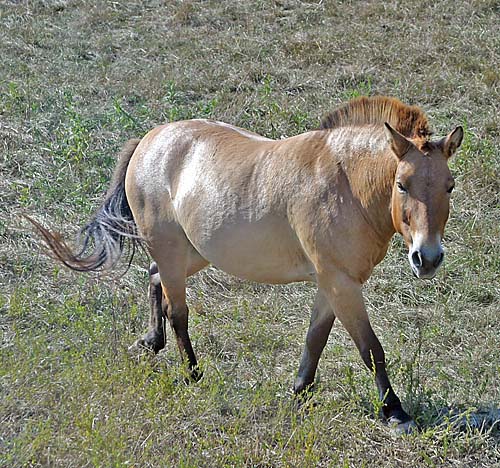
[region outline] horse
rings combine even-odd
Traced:
[[[357,98],[341,105],[323,119],[318,129],[280,140],[274,140],[222,122],[200,119],[173,122],[154,128],[141,139],[128,141],[120,154],[109,189],[101,206],[82,230],[83,247],[76,252],[58,235],[32,220],[56,259],[78,272],[113,268],[127,244],[145,246],[154,261],[150,271],[151,318],[148,331],[136,344],[157,352],[165,346],[163,320],[167,318],[175,336],[181,357],[187,360],[191,378],[196,381],[201,375],[188,332],[188,308],[186,302],[186,279],[210,264],[239,278],[265,283],[316,282],[317,289],[302,357],[293,388],[296,395],[305,395],[313,386],[318,363],[335,319],[339,319],[354,341],[365,364],[374,374],[382,405],[382,418],[399,432],[408,433],[416,426],[391,386],[386,370],[384,351],[370,324],[362,293],[362,285],[386,254],[390,240],[396,232],[401,234],[408,249],[408,259],[414,276],[423,279],[433,278],[444,259],[442,243],[454,181],[448,166],[449,159],[458,150],[463,138],[463,128],[457,127],[444,138],[432,141],[427,117],[419,107],[407,105],[394,98],[378,96]]]

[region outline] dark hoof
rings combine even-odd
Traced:
[[[294,387],[294,397],[298,400],[305,401],[309,400],[312,396],[315,390],[315,386],[314,383],[305,386],[297,388],[297,386]]]
[[[390,428],[392,434],[397,436],[409,434],[417,430],[417,426],[413,420],[402,408],[400,404],[392,406],[385,406],[383,409],[384,419]]]
[[[165,341],[163,335],[155,333],[148,332],[144,337],[139,339],[132,345],[128,349],[133,352],[140,351],[148,351],[152,352],[156,355],[165,345]]]
[[[191,370],[190,380],[193,382],[197,382],[201,380],[203,376],[203,372],[197,367]]]
[[[297,382],[294,386],[294,400],[297,410],[308,410],[317,406],[316,402],[311,401],[315,390],[315,386],[314,383],[305,386],[303,385],[297,385]]]
[[[310,398],[311,394],[315,391],[315,385],[314,381],[308,383],[301,377],[297,376],[294,382],[293,391],[296,397]]]
[[[415,422],[411,419],[403,422],[396,417],[392,417],[387,420],[387,423],[390,429],[391,434],[395,436],[401,436],[408,435],[417,431],[418,429]]]
[[[182,381],[185,385],[189,385],[197,382],[201,380],[203,376],[203,372],[197,367],[193,369],[186,372],[189,374],[181,380],[177,379],[173,383],[178,384]]]

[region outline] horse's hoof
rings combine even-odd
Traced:
[[[200,370],[198,366],[196,366],[196,367],[190,370],[190,374],[187,378],[190,382],[194,382],[195,383],[200,381],[203,377],[203,371]]]
[[[397,417],[391,417],[386,421],[390,429],[391,434],[395,436],[401,436],[408,435],[417,431],[417,427],[415,422],[411,419],[403,422]]]
[[[137,353],[150,352],[156,354],[164,347],[164,340],[161,335],[153,334],[146,334],[144,337],[137,340],[128,348],[129,352]]]
[[[154,349],[150,346],[147,345],[143,338],[136,340],[132,345],[128,347],[128,351],[132,354],[141,354],[149,352],[154,353],[155,353]]]
[[[297,377],[294,383],[293,388],[294,396],[296,399],[306,401],[311,398],[316,389],[315,387],[315,383],[313,382],[306,384],[302,378]]]
[[[179,385],[182,383],[185,385],[190,385],[198,382],[202,379],[204,374],[203,373],[197,366],[196,368],[189,370],[187,375],[183,378],[178,378],[174,380],[174,385]]]

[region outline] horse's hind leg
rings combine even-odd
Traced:
[[[148,349],[156,353],[165,347],[165,325],[167,305],[165,298],[164,298],[159,274],[157,265],[154,261],[150,266],[149,271],[149,291],[150,315],[149,330],[144,336],[135,342],[131,349],[138,347]]]
[[[302,357],[298,373],[294,385],[294,392],[299,395],[311,388],[313,384],[319,360],[326,343],[335,319],[334,313],[328,301],[321,291],[318,291],[315,299],[309,327],[306,338],[305,348]]]
[[[188,332],[188,308],[186,302],[186,277],[209,264],[196,253],[185,237],[181,236],[174,239],[164,239],[160,242],[150,242],[150,253],[157,263],[162,293],[155,287],[154,291],[156,304],[161,303],[161,309],[152,310],[152,317],[153,328],[158,329],[158,324],[153,316],[156,312],[160,318],[166,316],[173,331],[182,359],[187,359],[191,379],[198,380],[201,376]]]

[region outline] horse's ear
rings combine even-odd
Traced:
[[[390,126],[392,125],[386,122],[384,124],[386,134],[389,142],[393,151],[398,159],[402,159],[409,150],[412,144],[407,138]]]
[[[443,153],[447,159],[453,156],[462,143],[464,132],[462,127],[459,126],[453,130],[448,136],[443,139]]]

